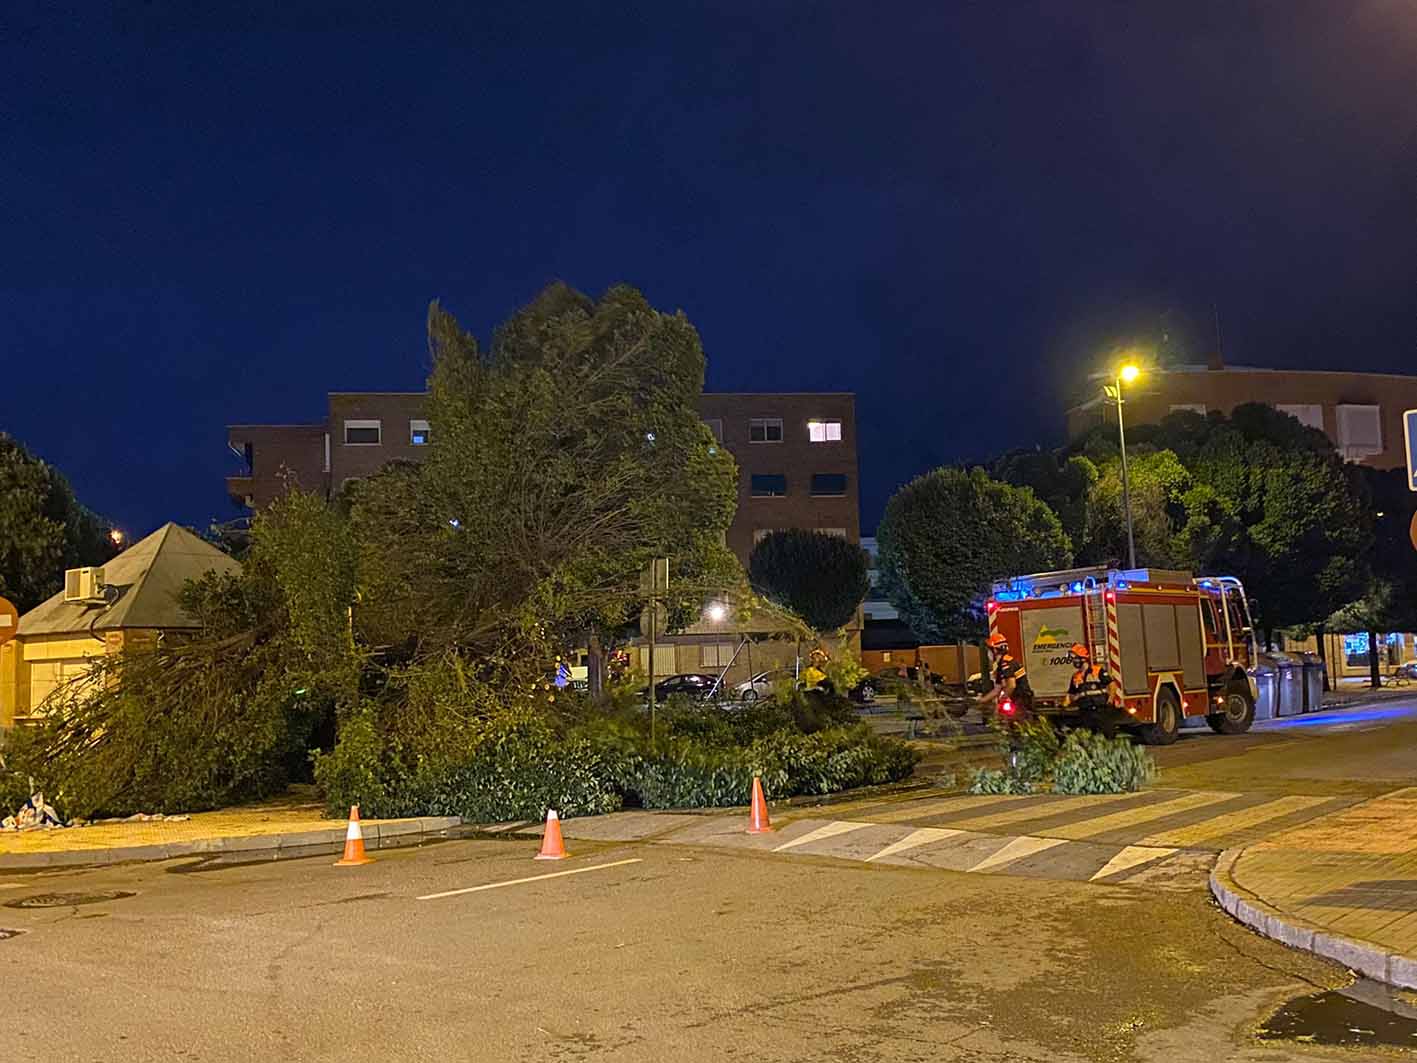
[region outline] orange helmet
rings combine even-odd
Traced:
[[[1085,660],[1090,658],[1090,651],[1082,644],[1078,643],[1072,645],[1070,652],[1071,656],[1081,658]]]
[[[1005,647],[1009,644],[1007,638],[1000,632],[996,631],[989,636],[986,644],[991,648],[996,648]]]

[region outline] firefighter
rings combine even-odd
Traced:
[[[1078,708],[1090,725],[1101,730],[1108,737],[1115,735],[1117,720],[1111,702],[1112,677],[1103,665],[1092,661],[1090,652],[1087,647],[1079,643],[1071,647],[1069,656],[1075,668],[1064,704]]]
[[[997,699],[1001,708],[1006,701],[1012,705],[1012,716],[1015,721],[1027,718],[1031,713],[1033,706],[1033,693],[1022,664],[1009,653],[1010,648],[1006,638],[1001,632],[993,632],[986,642],[991,659],[992,688],[976,700],[981,706]]]

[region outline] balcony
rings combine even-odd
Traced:
[[[254,477],[250,473],[226,477],[227,492],[233,503],[239,506],[253,506],[253,500],[255,485]]]

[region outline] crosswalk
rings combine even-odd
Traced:
[[[1152,847],[1217,851],[1235,845],[1246,844],[1313,820],[1353,804],[1358,798],[1158,789],[1118,795],[1080,796],[1059,795],[935,797],[850,806],[849,818],[855,821],[886,823]]]

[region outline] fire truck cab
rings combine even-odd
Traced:
[[[1189,572],[1152,569],[1119,570],[1103,566],[1021,576],[996,583],[986,606],[990,633],[1003,632],[1013,653],[1023,664],[1040,714],[1077,714],[1064,703],[1074,669],[1069,647],[1081,642],[1113,678],[1109,700],[1121,724],[1131,726],[1147,743],[1166,744],[1175,741],[1184,718],[1202,716],[1218,733],[1237,734],[1249,730],[1254,717],[1257,689],[1250,672],[1257,658],[1255,633],[1244,588],[1238,579],[1228,576],[1195,577]]]

